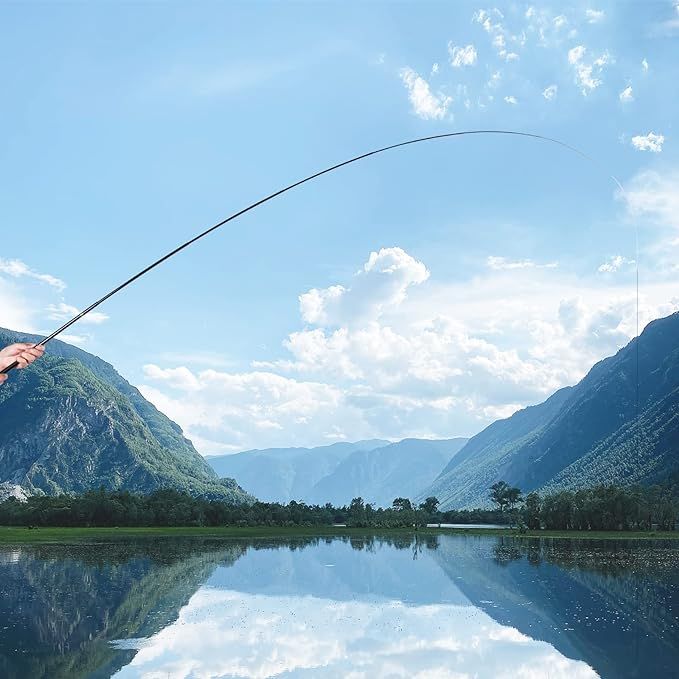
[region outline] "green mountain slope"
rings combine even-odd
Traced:
[[[441,500],[443,508],[476,506],[487,504],[488,487],[500,478],[527,491],[548,487],[552,489],[582,486],[611,481],[619,483],[651,483],[660,480],[679,468],[679,426],[677,406],[679,402],[679,313],[649,324],[638,340],[634,340],[615,355],[596,364],[579,384],[559,391],[542,404],[519,412],[507,419],[494,423],[469,441],[422,496],[432,494]],[[637,378],[637,349],[639,354],[639,420],[636,422]]]
[[[51,494],[78,492],[100,487],[146,492],[162,487],[172,487],[198,495],[238,502],[252,500],[232,479],[220,479],[184,436],[180,428],[148,402],[108,364],[93,355],[56,340],[50,343],[47,355],[24,371],[16,371],[0,391],[0,481],[20,485],[30,491]],[[36,337],[0,329],[0,345],[21,341],[38,341]]]

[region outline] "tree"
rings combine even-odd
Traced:
[[[516,504],[521,501],[521,489],[509,486],[505,481],[501,480],[492,485],[489,489],[490,491],[489,497],[494,504],[496,504],[500,512],[504,512],[506,508],[513,509]]]
[[[410,500],[406,498],[399,497],[394,499],[392,505],[393,509],[401,511],[405,510],[412,511],[412,504]]]
[[[365,526],[366,514],[364,502],[362,497],[353,498],[349,507],[349,521],[352,526]]]
[[[515,487],[508,487],[505,494],[505,497],[508,509],[512,510],[515,506],[517,504],[522,501],[522,492],[519,488]]]
[[[434,495],[426,498],[424,502],[419,504],[419,508],[423,510],[429,514],[435,514],[440,503],[438,499]]]
[[[527,526],[530,530],[539,530],[541,526],[540,516],[541,508],[541,500],[539,494],[532,492],[528,494],[525,500],[524,519]]]

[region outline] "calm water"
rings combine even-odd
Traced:
[[[425,678],[479,677],[498,678],[679,677],[679,543],[665,542],[519,541],[509,537],[432,536],[423,538],[219,541],[169,539],[76,546],[0,547],[0,677],[25,679],[95,677],[164,679],[222,677],[416,677]]]

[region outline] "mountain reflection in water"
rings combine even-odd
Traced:
[[[610,677],[670,677],[679,664],[679,544],[654,541],[525,540],[490,536],[399,536],[395,538],[345,538],[258,540],[169,539],[72,546],[0,547],[0,676],[9,678],[142,677],[149,679],[189,677]]]

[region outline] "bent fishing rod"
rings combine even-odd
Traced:
[[[252,210],[297,187],[343,167],[391,150],[426,142],[473,135],[501,135],[534,139],[557,145],[578,155],[601,169],[600,165],[592,158],[577,148],[557,139],[542,135],[527,132],[489,129],[491,130],[471,130],[446,133],[421,137],[382,147],[356,156],[310,175],[270,194],[234,213],[178,246],[129,278],[81,311],[49,335],[34,345],[34,347],[44,346],[78,321],[103,303],[164,262],[214,231]],[[0,374],[6,374],[18,366],[18,360],[0,370]],[[614,175],[607,174],[624,195],[623,186]],[[637,268],[637,337],[638,335],[638,266]]]

